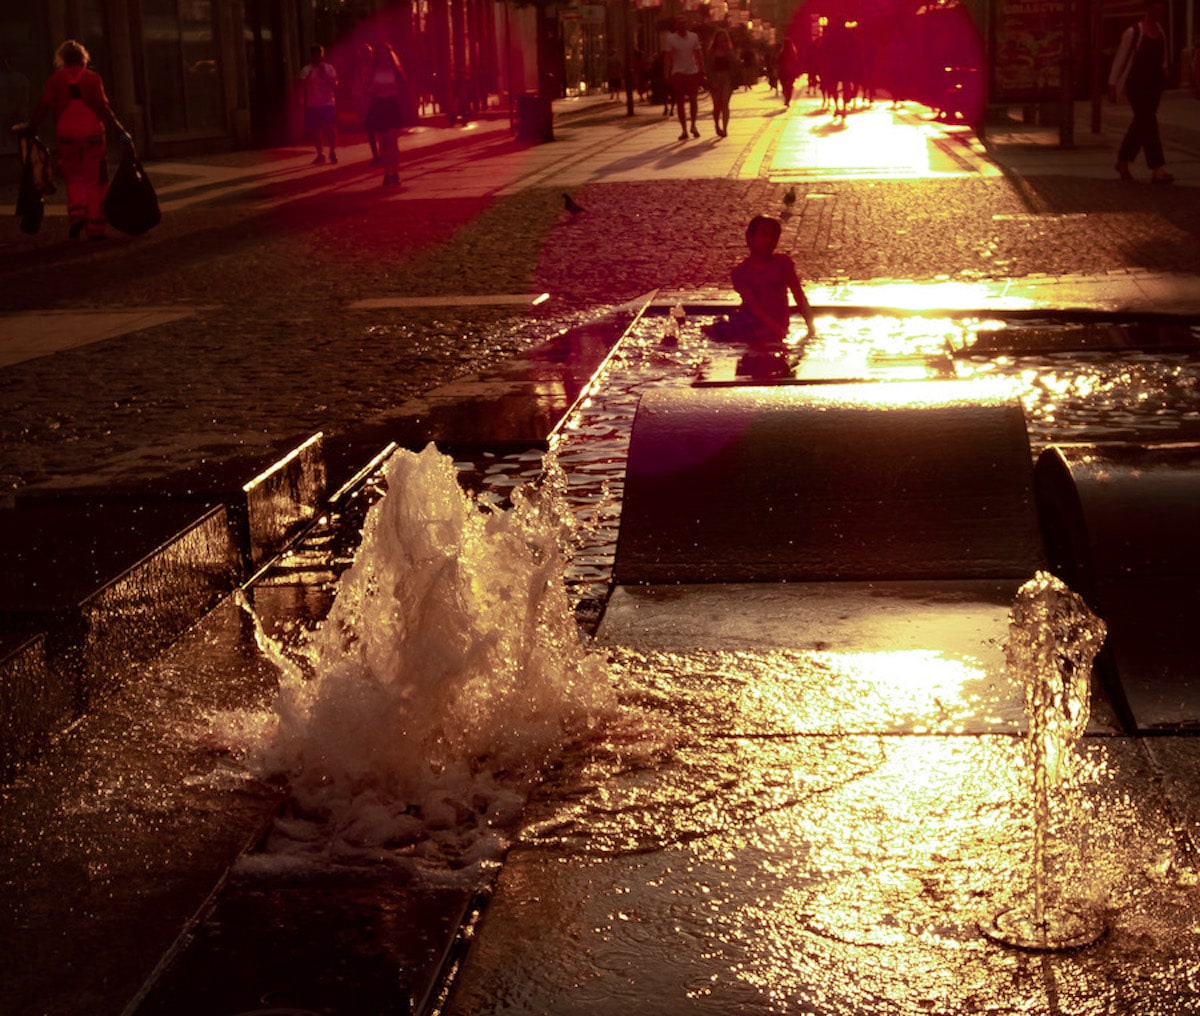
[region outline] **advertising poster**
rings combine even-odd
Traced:
[[[1061,83],[1065,0],[997,0],[994,10],[994,97],[1001,100],[1018,101],[1050,100],[1058,95]]]

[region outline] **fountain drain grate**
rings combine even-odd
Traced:
[[[1012,948],[1036,952],[1055,952],[1081,949],[1096,943],[1107,933],[1107,926],[1099,914],[1059,905],[1047,907],[1040,922],[1032,912],[1018,907],[1000,912],[988,922],[980,922],[979,929],[986,937]]]

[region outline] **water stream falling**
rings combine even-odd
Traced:
[[[1009,672],[1023,683],[1028,730],[1025,742],[1025,759],[1029,772],[1033,827],[1030,896],[1020,905],[996,916],[993,925],[983,928],[989,936],[1016,947],[1040,951],[1070,949],[1090,944],[1105,934],[1104,922],[1089,909],[1061,900],[1050,879],[1049,851],[1054,798],[1069,782],[1075,757],[1075,746],[1084,733],[1089,720],[1092,661],[1104,642],[1107,626],[1090,611],[1082,599],[1051,574],[1042,571],[1020,588],[1012,606],[1005,656]]]

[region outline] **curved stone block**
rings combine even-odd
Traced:
[[[1032,459],[1020,404],[1000,396],[991,398],[978,387],[949,381],[811,386],[743,387],[653,391],[643,397],[633,425],[615,569],[617,583],[859,580],[1029,577],[1042,563],[1032,487]]]
[[[1059,445],[1046,450],[1038,459],[1035,478],[1048,556],[1055,571],[1084,597],[1108,626],[1108,639],[1098,665],[1126,725],[1145,731],[1200,727],[1200,670],[1197,666],[1194,629],[1200,605],[1200,444],[1176,444],[1156,446]]]
[[[1130,445],[1056,445],[1042,453],[1035,468],[1038,499],[1043,508],[1048,554],[1053,564],[1067,569],[1063,576],[1084,596],[1100,577],[1195,575],[1200,565],[1200,444],[1187,443],[1152,446]]]

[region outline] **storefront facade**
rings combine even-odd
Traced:
[[[304,5],[296,0],[48,0],[19,14],[0,15],[0,49],[11,71],[27,77],[34,102],[51,70],[54,51],[63,39],[75,38],[84,44],[91,54],[91,65],[102,77],[117,115],[133,133],[143,154],[158,156],[247,146],[255,142],[252,103],[278,101],[300,68],[300,44],[305,28]],[[11,117],[22,111],[9,108],[4,115]]]
[[[296,84],[313,42],[322,43],[339,72],[341,106],[353,127],[360,100],[363,45],[385,42],[395,47],[409,75],[415,101],[424,115],[443,114],[452,122],[498,105],[498,93],[505,91],[505,54],[498,43],[497,20],[521,24],[530,17],[492,0],[100,0],[47,0],[15,12],[10,4],[0,15],[0,153],[16,152],[8,127],[27,119],[51,70],[54,51],[65,38],[76,38],[89,49],[93,67],[102,77],[117,115],[132,131],[143,155],[165,157],[249,147],[294,144],[302,142],[302,118]],[[45,124],[42,133],[52,139],[52,125]],[[512,33],[513,42],[521,45],[521,33]]]

